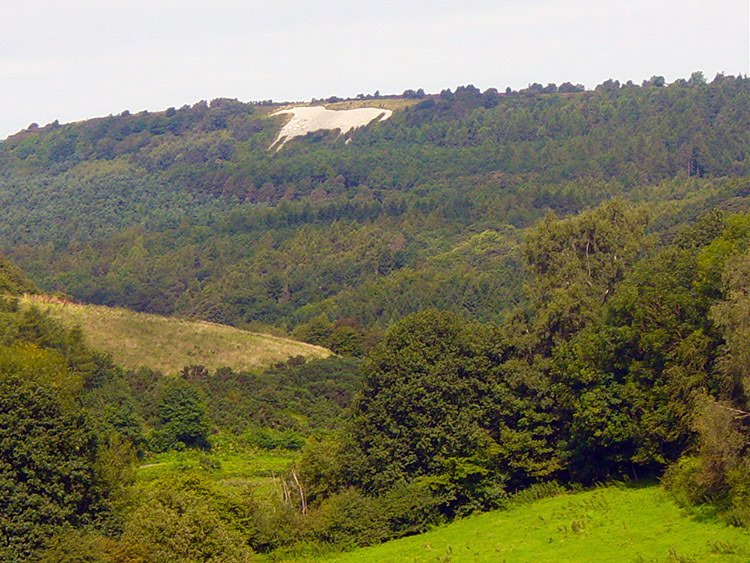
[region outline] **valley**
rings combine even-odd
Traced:
[[[669,83],[657,75],[638,84],[610,79],[589,90],[569,82],[501,91],[465,85],[427,95],[422,89],[294,104],[217,98],[165,109],[29,127],[0,142],[0,561],[123,563],[246,563],[252,561],[744,561],[749,556],[750,492],[750,83],[747,76],[693,74]]]

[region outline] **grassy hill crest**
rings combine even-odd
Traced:
[[[331,352],[325,348],[270,335],[247,331],[215,323],[173,318],[102,306],[77,304],[54,298],[27,295],[20,301],[27,306],[32,304],[69,327],[79,326],[84,333],[87,343],[94,348],[111,354],[116,363],[127,368],[147,367],[171,375],[187,365],[201,365],[211,370],[224,367],[240,370],[269,366],[292,357],[323,358],[330,356]]]

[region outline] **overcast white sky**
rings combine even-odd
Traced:
[[[668,82],[701,69],[710,81],[716,73],[750,74],[750,10],[748,0],[371,0],[364,2],[336,0],[263,0],[1,0],[0,17],[0,140],[34,122],[43,125],[57,119],[64,122],[128,111],[155,110],[216,98],[295,100],[370,93],[399,93],[408,88],[424,88],[428,93],[471,83],[480,88],[522,88],[532,82],[575,82],[591,87],[609,78],[639,82],[653,75],[664,75]]]

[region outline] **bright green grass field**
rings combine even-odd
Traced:
[[[696,563],[711,562],[750,563],[750,536],[747,530],[728,527],[711,518],[687,517],[670,499],[659,485],[638,488],[629,488],[613,486],[540,500],[505,511],[496,511],[464,519],[424,534],[321,559],[324,563],[445,562],[457,563],[566,562],[647,562]]]

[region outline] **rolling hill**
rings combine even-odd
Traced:
[[[217,99],[157,112],[126,113],[64,125],[55,123],[22,131],[0,142],[0,248],[44,291],[61,291],[85,302],[206,320],[256,330],[271,325],[289,331],[324,313],[332,322],[353,320],[365,328],[383,329],[400,317],[432,306],[486,321],[501,322],[521,297],[524,279],[519,244],[523,231],[548,212],[569,216],[616,196],[649,207],[653,230],[668,238],[680,222],[695,218],[710,207],[738,213],[748,209],[748,78],[719,75],[710,82],[696,72],[689,80],[647,81],[640,85],[607,81],[589,92],[567,85],[501,93],[465,85],[427,96],[413,92],[400,97],[328,101],[327,109],[385,108],[394,114],[342,137],[337,131],[319,130],[294,139],[278,152],[268,150],[289,117],[273,114],[283,106]]]
[[[81,328],[89,345],[100,351],[110,353],[116,363],[126,368],[147,367],[171,375],[185,366],[200,365],[212,371],[220,367],[228,367],[238,371],[269,366],[299,355],[309,359],[329,357],[331,353],[324,348],[287,339],[238,329],[214,323],[171,318],[150,314],[133,312],[122,308],[76,304],[43,297],[29,296],[22,299],[22,303],[35,305],[70,328],[77,326]]]
[[[750,388],[747,278],[750,274],[750,80],[719,74],[710,82],[699,72],[669,85],[657,76],[639,85],[608,80],[590,92],[569,83],[502,92],[465,86],[431,95],[407,90],[400,98],[328,99],[327,109],[384,108],[394,113],[341,136],[338,129],[311,128],[278,151],[268,150],[286,122],[279,105],[220,99],[180,107],[27,129],[0,142],[0,251],[23,270],[0,262],[0,289],[10,293],[61,292],[88,306],[46,298],[0,297],[0,500],[0,559],[19,561],[214,561],[245,563],[260,557],[323,556],[370,544],[335,561],[699,561],[747,559],[746,532],[719,525],[750,526]],[[628,478],[662,481],[674,497],[701,517],[685,518],[658,486],[610,487],[519,504],[565,486],[576,489]],[[325,349],[258,333],[289,334]],[[256,482],[265,454],[274,459]]]

